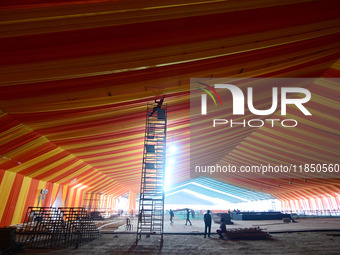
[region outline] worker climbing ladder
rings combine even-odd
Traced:
[[[151,235],[160,235],[161,244],[163,241],[164,211],[164,191],[163,187],[164,183],[164,177],[166,158],[166,138],[167,116],[167,105],[162,105],[163,100],[160,104],[147,104],[145,134],[143,154],[143,158],[141,182],[137,231],[136,244],[140,240],[142,235],[150,236]]]

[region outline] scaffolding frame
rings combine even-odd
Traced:
[[[147,104],[146,117],[145,135],[143,153],[142,171],[141,180],[139,204],[139,210],[137,228],[136,245],[143,235],[160,235],[161,245],[163,242],[164,214],[164,180],[166,160],[166,143],[167,121],[167,105],[165,104],[160,107],[155,104]]]
[[[91,241],[99,237],[100,233],[94,222],[90,218],[85,208],[79,207],[61,207],[57,208],[53,207],[28,207],[24,222],[17,228],[18,239],[18,243],[24,244],[27,248],[49,248],[74,246],[78,247]]]

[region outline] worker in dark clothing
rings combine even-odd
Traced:
[[[190,210],[188,209],[186,209],[187,213],[187,216],[185,225],[187,225],[188,221],[189,222],[191,227],[192,224],[189,218],[190,218]]]
[[[155,99],[155,103],[157,103],[157,106],[153,108],[153,110],[151,114],[148,116],[152,116],[158,109],[160,109],[163,103],[164,99],[166,95],[162,95],[164,96],[160,99],[159,100]]]
[[[204,238],[206,238],[207,233],[209,238],[210,237],[211,229],[212,220],[210,212],[210,209],[209,211],[208,209],[206,214],[204,214],[204,218],[205,228]]]
[[[174,213],[170,208],[170,213],[169,211],[170,215],[170,220],[171,224],[175,222],[173,222]]]
[[[193,220],[195,217],[195,212],[192,208],[191,212]]]
[[[226,226],[224,220],[224,218],[221,218],[220,223],[221,221],[220,226],[220,230],[219,228],[216,232],[219,234],[219,238],[222,239],[223,239],[223,235],[221,234],[226,233],[227,233]]]

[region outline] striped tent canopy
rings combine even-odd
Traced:
[[[185,189],[192,191],[199,194],[203,194],[208,197],[218,198],[222,200],[226,201],[230,203],[234,203],[247,202],[257,200],[262,200],[275,199],[271,195],[237,187],[226,183],[215,180],[211,178],[201,176],[201,177],[191,179],[177,185],[173,188],[165,192],[166,197],[176,193],[180,192]]]
[[[60,198],[66,206],[80,206],[84,200],[105,198],[108,206],[114,206],[114,199],[129,192],[131,201],[139,191],[144,137],[146,104],[165,93],[168,106],[168,143],[176,143],[179,149],[172,178],[172,185],[190,180],[189,159],[199,157],[201,152],[193,150],[190,156],[190,78],[213,78],[226,77],[243,79],[248,77],[275,78],[291,77],[336,78],[340,76],[339,46],[340,36],[339,1],[331,0],[246,1],[230,0],[166,0],[162,1],[58,0],[45,1],[35,0],[5,0],[0,3],[0,197],[3,202],[0,208],[0,226],[19,223],[28,206],[40,205],[51,206]],[[301,121],[302,129],[264,128],[241,132],[228,131],[225,137],[228,148],[209,158],[212,162],[229,163],[236,165],[250,164],[309,163],[316,159],[320,162],[339,163],[339,106],[340,84],[329,82],[314,83],[308,88],[314,96],[308,108],[314,113],[310,121]],[[340,197],[340,181],[338,173],[306,181],[299,176],[268,178],[245,177],[234,174],[212,176],[217,180],[240,187],[266,193],[283,201],[327,195]],[[213,147],[217,139],[202,136],[202,140]],[[41,194],[42,189],[49,190],[43,201]],[[297,111],[290,111],[291,119],[298,116]]]

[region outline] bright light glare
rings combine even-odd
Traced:
[[[167,158],[167,163],[171,165],[173,165],[175,163],[175,159],[173,158],[169,158],[168,160]]]
[[[174,157],[174,155],[177,151],[177,146],[176,146],[173,144],[171,144],[167,149],[167,154],[168,152],[171,157],[167,158],[167,165],[165,170],[164,183],[164,191],[167,191],[169,188],[171,184],[171,181],[173,173],[173,165],[174,165],[176,161]]]
[[[165,173],[164,184],[164,191],[167,191],[168,190],[170,185],[171,185],[171,179],[173,170],[173,166],[169,165],[167,166],[166,167]]]
[[[169,148],[169,152],[171,153],[175,153],[177,151],[177,147],[175,145],[171,145]]]
[[[76,188],[80,190],[88,187],[89,186],[83,185],[80,183],[76,185],[72,188]]]

